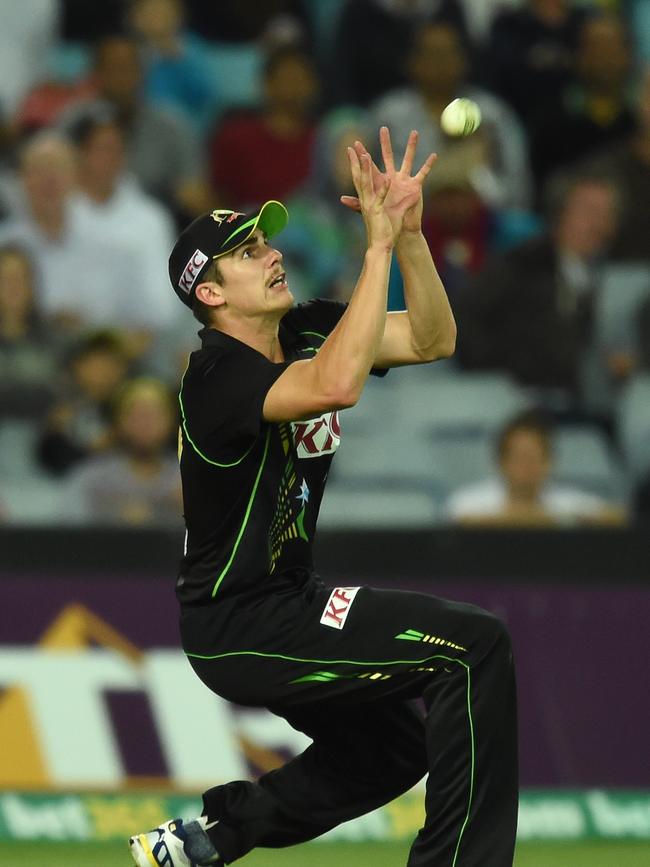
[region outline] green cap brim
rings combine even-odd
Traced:
[[[224,246],[232,241],[236,242],[222,252],[212,258],[216,259],[231,252],[250,238],[253,233],[259,228],[265,235],[268,240],[276,235],[286,227],[289,217],[286,207],[280,201],[270,200],[263,204],[258,213],[233,232],[224,242]]]

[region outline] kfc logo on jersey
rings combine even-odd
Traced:
[[[199,272],[208,260],[208,256],[198,249],[197,249],[186,265],[179,281],[179,285],[180,289],[189,294],[191,291]]]
[[[359,587],[339,587],[333,589],[331,594],[321,616],[320,623],[325,626],[338,629],[343,629],[350,609],[356,595],[361,588]]]
[[[324,414],[318,418],[302,422],[292,422],[292,428],[295,448],[298,458],[311,458],[335,452],[339,445],[341,432],[338,412]]]

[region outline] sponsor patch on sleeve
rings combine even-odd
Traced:
[[[359,587],[338,587],[333,589],[330,595],[322,614],[320,621],[322,625],[337,629],[343,629],[350,609],[356,595],[361,588]]]

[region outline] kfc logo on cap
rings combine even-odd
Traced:
[[[208,256],[198,249],[197,249],[186,265],[179,281],[179,288],[188,294],[190,294],[199,272],[208,260]]]

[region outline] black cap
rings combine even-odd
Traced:
[[[192,307],[193,291],[200,284],[202,275],[213,261],[235,249],[243,243],[259,228],[268,239],[279,233],[288,223],[288,211],[282,203],[272,200],[263,204],[257,213],[248,214],[222,209],[218,209],[199,217],[183,230],[176,243],[169,258],[169,274],[172,285],[177,295],[187,306]]]

